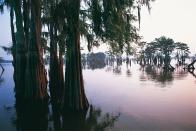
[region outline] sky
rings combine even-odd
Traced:
[[[10,27],[9,14],[6,10],[4,13],[5,14],[1,14],[0,12],[0,46],[5,46],[3,45],[9,46],[11,42],[11,31]],[[12,59],[11,55],[7,55],[6,51],[5,53],[0,47],[0,57],[4,57],[6,59]]]
[[[196,0],[157,0],[151,4],[151,9],[150,14],[147,9],[146,7],[142,8],[141,17],[141,26],[140,33],[143,37],[144,41],[145,41],[149,42],[154,40],[154,39],[164,35],[165,36],[172,38],[176,42],[183,42],[188,44],[191,50],[192,54],[196,54],[196,4]],[[10,13],[6,12],[2,15],[0,15],[0,45],[8,45],[11,41],[10,29],[9,14]],[[10,57],[12,56],[7,56],[5,52],[3,52],[0,48],[0,56],[2,56],[8,59],[12,58]]]
[[[140,33],[144,38],[145,41],[149,42],[163,35],[172,38],[176,42],[183,42],[188,44],[191,50],[192,54],[196,54],[196,0],[157,0],[151,4],[151,10],[150,15],[146,8],[142,8],[141,19],[141,26]]]

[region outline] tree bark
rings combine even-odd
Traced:
[[[26,77],[25,83],[26,81],[25,90],[25,99],[29,100],[44,100],[48,98],[47,89],[47,81],[46,72],[44,67],[43,56],[43,51],[41,47],[41,1],[39,1],[31,0],[30,7],[31,14],[30,25],[30,41],[28,47],[27,62],[26,73]]]
[[[61,93],[60,94],[61,102],[63,98],[63,96],[64,92],[63,94],[65,84],[64,75],[64,71],[63,67],[64,63],[63,57],[64,51],[61,51],[66,49],[63,49],[65,48],[59,50],[59,74],[60,88]]]
[[[15,77],[15,82],[16,94],[19,94],[19,96],[23,96],[21,95],[24,94],[25,81],[24,80],[26,64],[26,52],[27,50],[24,37],[23,21],[21,9],[21,4],[19,0],[14,0],[13,3],[13,7],[15,12],[16,22],[16,30],[17,28],[16,35],[16,44],[15,65]]]
[[[25,41],[27,46],[29,42],[29,28],[30,30],[29,25],[30,27],[29,22],[29,14],[30,16],[29,11],[30,11],[29,6],[29,0],[23,0],[23,15],[24,27]]]
[[[67,15],[68,31],[67,38],[68,36],[67,47],[66,63],[65,76],[65,90],[64,105],[64,109],[66,110],[79,111],[83,111],[88,109],[89,105],[88,101],[85,94],[84,87],[82,71],[81,64],[80,42],[79,22],[79,20],[80,0],[68,0],[67,3],[68,8],[67,9]]]
[[[10,7],[10,22],[11,30],[12,44],[12,50],[11,48],[13,59],[12,64],[14,68],[14,72],[13,77],[14,81],[16,81],[15,74],[16,76],[15,70],[16,72],[16,66],[15,68],[16,64],[16,39],[14,25],[14,12],[13,7]]]
[[[50,81],[49,85],[50,89],[50,92],[52,99],[53,100],[60,102],[60,94],[61,92],[60,87],[59,70],[58,60],[57,51],[57,41],[55,39],[57,36],[56,35],[53,21],[51,21],[50,26],[50,68],[49,77]]]

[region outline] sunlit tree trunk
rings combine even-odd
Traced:
[[[47,90],[47,81],[46,72],[44,67],[43,58],[43,51],[41,47],[41,1],[39,0],[31,0],[30,7],[31,13],[30,11],[31,16],[30,23],[30,41],[28,46],[27,63],[26,72],[25,79],[26,77],[25,84],[26,82],[25,89],[25,99],[36,100],[43,100],[47,98],[48,97]]]
[[[67,13],[68,32],[67,37],[67,48],[66,61],[65,80],[65,91],[64,104],[64,108],[65,110],[80,111],[87,110],[89,105],[88,101],[85,94],[84,87],[82,71],[81,64],[80,42],[79,22],[79,16],[80,4],[80,0],[68,0],[67,3],[68,4]]]

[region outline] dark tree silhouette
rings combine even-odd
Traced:
[[[14,71],[14,75],[16,90],[21,97],[27,99],[35,99],[44,100],[47,96],[47,85],[46,72],[44,68],[43,54],[44,52],[43,48],[48,48],[47,41],[47,34],[50,39],[50,45],[49,49],[50,53],[50,71],[49,76],[51,89],[55,92],[55,88],[57,88],[55,96],[59,94],[58,88],[64,94],[63,99],[64,109],[67,110],[83,111],[87,109],[89,105],[85,93],[82,72],[80,46],[80,37],[82,36],[87,39],[89,51],[94,46],[99,46],[99,42],[104,42],[110,45],[111,52],[118,54],[122,54],[124,50],[129,55],[131,51],[130,44],[132,42],[136,42],[140,37],[135,26],[133,26],[133,22],[138,20],[131,10],[138,9],[138,19],[140,24],[140,10],[142,6],[146,6],[150,9],[150,0],[139,0],[135,1],[131,0],[118,1],[114,0],[110,1],[106,0],[61,0],[57,1],[41,0],[16,0],[12,1],[4,0],[0,4],[0,8],[7,4],[11,7],[10,14],[12,38],[13,43],[12,50]],[[64,84],[63,67],[63,55],[66,48],[66,53],[65,82]],[[46,25],[48,30],[42,32],[42,24]],[[62,86],[64,86],[64,91],[62,91]],[[14,19],[17,23],[13,23]],[[44,45],[44,40],[46,44]]]

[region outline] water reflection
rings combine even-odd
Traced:
[[[85,62],[83,66],[84,69],[89,69],[93,70],[98,69],[105,69],[106,72],[113,72],[114,75],[122,75],[125,73],[123,72],[124,70],[127,77],[132,77],[132,72],[131,74],[132,67],[131,66],[132,60],[134,64],[135,61],[129,58],[128,57],[124,59],[122,57],[116,56],[118,57],[111,56],[107,56],[107,57],[102,54],[105,57],[100,57],[100,54],[90,54],[89,56],[88,54],[88,59],[85,59]],[[188,75],[188,71],[183,68],[183,66],[176,65],[174,70],[169,70],[160,65],[155,65],[151,64],[143,65],[137,64],[139,67],[140,74],[139,79],[141,81],[152,81],[157,82],[162,85],[164,85],[162,87],[168,85],[166,84],[171,84],[172,81],[174,81],[174,79],[179,80],[184,78]],[[195,75],[192,72],[193,76]],[[134,67],[136,64],[135,62]]]
[[[0,64],[1,69],[0,72],[0,84],[1,86],[1,82],[2,84],[4,80],[3,77],[4,69],[2,65]]]
[[[74,131],[105,131],[113,127],[115,122],[117,121],[120,115],[115,115],[115,116],[108,113],[107,113],[103,115],[101,110],[99,109],[97,109],[91,106],[89,112],[79,113],[66,112],[64,115],[63,120],[63,130]]]
[[[165,82],[169,82],[173,81],[174,77],[173,79],[173,72],[169,70],[165,69],[161,67],[151,65],[147,65],[145,68],[145,72],[146,72],[148,78],[154,80],[158,81],[156,82],[161,82],[163,85]]]
[[[127,77],[131,77],[132,74],[130,69],[128,68],[127,67],[126,73]]]
[[[1,75],[0,78],[0,86],[4,81],[4,79]]]
[[[120,56],[115,57],[111,55],[107,56],[103,53],[90,53],[92,54],[84,55],[83,53],[82,58],[82,65],[83,69],[92,69],[90,70],[101,69],[106,68],[105,71],[108,72],[112,71],[115,75],[121,75],[122,73],[122,65],[125,61],[126,63],[126,71],[127,77],[131,77],[131,69],[130,71],[131,63],[131,59],[128,58],[124,59]]]
[[[195,70],[189,73],[180,66],[176,67],[174,71],[167,72],[160,67],[152,65],[145,66],[141,66],[138,64],[134,64],[133,59],[131,64],[123,59],[118,65],[116,58],[112,58],[108,62],[106,57],[104,68],[96,70],[86,69],[84,71],[84,79],[86,80],[85,87],[87,96],[94,105],[102,109],[91,107],[88,112],[80,113],[67,112],[62,113],[61,104],[57,101],[52,101],[52,97],[48,104],[48,102],[44,104],[34,103],[22,103],[19,98],[14,99],[13,87],[14,85],[12,78],[13,78],[13,69],[11,65],[12,64],[5,66],[5,71],[2,77],[5,80],[0,87],[7,87],[5,88],[0,88],[0,120],[2,124],[0,124],[0,130],[4,131],[12,131],[16,130],[21,131],[95,131],[104,131],[121,129],[130,130],[140,130],[144,131],[149,130],[174,130],[183,131],[187,129],[195,129],[196,117],[195,111],[196,109],[196,104],[192,101],[196,100],[195,81]],[[120,68],[122,72],[118,76],[114,75],[113,69],[117,67]],[[158,87],[162,87],[163,83],[171,88],[156,88]],[[121,112],[121,115],[116,115],[111,112]],[[15,100],[16,113],[13,107]],[[164,74],[168,77],[163,78]],[[102,76],[104,76],[104,83],[103,81]],[[110,112],[110,114],[104,113],[106,112]],[[9,123],[11,119],[13,123]]]
[[[115,122],[117,121],[120,115],[120,114],[115,115],[107,113],[106,114],[102,113],[101,109],[90,106],[90,108],[88,112],[78,112],[62,111],[59,103],[56,103],[52,102],[49,106],[47,102],[37,102],[27,103],[21,102],[21,100],[16,99],[16,105],[15,103],[16,113],[16,120],[13,121],[13,123],[16,127],[16,131],[105,131],[113,127]],[[49,111],[52,110],[51,112]]]
[[[167,83],[166,82],[170,83],[171,82],[175,79],[179,80],[184,78],[188,75],[188,71],[182,68],[184,67],[180,66],[176,66],[174,71],[168,70],[158,66],[152,65],[149,65],[145,66],[145,71],[147,75],[148,79],[154,80],[163,84]]]
[[[1,71],[0,76],[1,78],[3,74],[5,69],[4,68],[1,64],[0,62],[0,69],[1,67],[0,73]]]
[[[35,102],[25,103],[17,99],[16,100],[16,105],[15,103],[16,113],[16,119],[14,123],[17,131],[48,131],[48,106],[47,102]]]
[[[82,65],[83,69],[92,69],[92,70],[96,69],[100,69],[105,67],[106,65],[106,60],[105,62],[106,55],[103,53],[92,53],[85,55],[84,53],[82,56]]]

